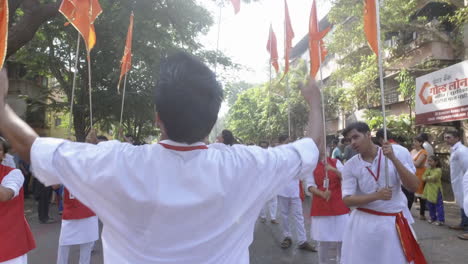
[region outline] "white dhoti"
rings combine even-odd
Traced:
[[[384,216],[374,215],[356,210],[353,210],[343,237],[342,256],[341,260],[343,264],[368,263],[391,264],[405,264],[407,263],[397,231],[395,224],[395,216]]]
[[[69,251],[72,245],[80,245],[80,264],[89,264],[90,262],[91,252],[93,248],[95,241],[99,239],[99,235],[98,216],[93,216],[88,218],[73,220],[62,220],[61,232],[60,234],[58,255],[57,260],[57,264],[68,264]]]
[[[277,210],[278,202],[276,194],[273,198],[268,201],[262,209],[260,214],[260,218],[266,219],[267,217],[267,213],[266,211],[268,210],[270,214],[271,220],[276,220]]]
[[[25,254],[21,256],[13,259],[2,262],[0,262],[0,264],[27,264],[27,254]]]
[[[302,202],[300,198],[294,198],[288,197],[278,196],[278,200],[280,207],[282,220],[281,225],[283,229],[283,236],[291,238],[292,234],[290,230],[289,216],[291,215],[292,225],[296,229],[297,237],[298,244],[301,244],[307,241],[306,233],[304,225],[304,219],[303,215]]]

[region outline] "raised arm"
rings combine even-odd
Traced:
[[[6,102],[6,98],[8,91],[8,81],[7,74],[4,68],[0,73],[0,131],[2,134],[16,150],[22,159],[27,162],[30,162],[30,153],[32,145],[38,136],[36,132],[27,124],[23,120],[17,116],[13,110],[8,106]]]
[[[309,107],[308,124],[305,133],[305,137],[311,137],[317,145],[321,152],[323,148],[323,123],[322,119],[321,98],[321,94],[319,88],[314,80],[310,80],[307,84],[302,87],[302,94]]]

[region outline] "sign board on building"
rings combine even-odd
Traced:
[[[458,120],[468,119],[468,60],[420,77],[416,79],[416,125],[440,123]]]

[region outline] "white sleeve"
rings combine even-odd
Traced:
[[[310,186],[311,187],[317,188],[317,185],[315,181],[315,179],[312,175],[312,177],[307,177],[306,180],[307,190]]]
[[[408,170],[414,174],[416,172],[416,168],[414,165],[414,163],[410,153],[407,149],[401,146],[397,145],[393,145],[394,152],[397,158]]]
[[[343,170],[342,171],[342,179],[343,177],[342,184],[342,196],[343,198],[347,196],[355,195],[357,190],[357,181],[356,177],[352,174],[353,169],[357,169],[352,166],[351,162],[347,162],[344,166]]]
[[[341,172],[342,174],[344,167],[343,163],[339,160],[337,160],[336,166],[337,170]]]
[[[463,181],[463,187],[464,197],[464,201],[463,205],[465,213],[466,212],[468,212],[468,171],[464,174]]]
[[[292,143],[272,148],[265,149],[255,146],[234,146],[230,148],[235,155],[232,159],[234,168],[244,175],[238,185],[242,186],[243,190],[238,190],[239,194],[247,195],[252,194],[259,195],[257,203],[263,203],[276,194],[285,186],[293,180],[304,179],[307,183],[313,176],[313,172],[317,164],[319,153],[317,146],[311,138],[305,138]]]
[[[20,190],[23,186],[24,180],[24,178],[20,170],[16,169],[15,169],[11,171],[2,179],[1,186],[13,190],[14,194],[13,198],[17,196],[18,196]]]
[[[76,197],[84,204],[97,213],[101,213],[100,218],[111,216],[117,217],[123,213],[119,208],[127,196],[127,189],[136,189],[133,185],[137,180],[127,176],[138,167],[138,163],[142,157],[138,155],[137,146],[116,141],[103,142],[96,145],[85,143],[72,142],[60,139],[48,138],[37,138],[33,144],[31,150],[31,170],[37,179],[46,185],[63,184]]]
[[[459,165],[460,163],[462,167],[462,171],[464,175],[468,170],[468,147],[467,147],[463,145],[462,152],[461,151],[459,156],[458,154],[458,156],[460,160]]]

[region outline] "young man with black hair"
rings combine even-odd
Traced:
[[[463,182],[463,178],[465,174],[468,170],[468,148],[460,140],[460,135],[459,131],[453,130],[445,132],[444,137],[445,142],[451,147],[450,162],[450,173],[452,189],[454,194],[457,205],[460,207],[460,211],[461,221],[459,225],[451,226],[449,228],[457,230],[466,230],[468,227],[468,218],[466,212],[463,208],[464,198]],[[468,240],[468,233],[466,234],[462,234],[458,237],[461,239]]]
[[[35,132],[14,113],[6,103],[8,84],[5,71],[0,72],[0,130],[24,159],[31,160],[32,172],[47,185],[62,183],[81,201],[92,209],[103,223],[102,237],[105,263],[169,263],[244,264],[249,263],[249,246],[252,242],[255,223],[263,204],[284,185],[294,178],[311,176],[320,152],[314,142],[321,142],[322,126],[320,92],[314,81],[302,87],[302,93],[309,107],[308,125],[305,138],[290,144],[268,149],[238,145],[222,149],[208,148],[202,141],[210,132],[215,123],[222,100],[222,89],[212,71],[198,59],[185,53],[178,53],[165,59],[161,66],[155,91],[156,121],[161,131],[162,141],[158,144],[135,146],[115,141],[103,142],[97,145],[50,138],[39,138]]]
[[[356,122],[348,126],[343,132],[343,137],[350,138],[352,147],[359,153],[345,164],[342,174],[342,194],[344,203],[349,207],[357,207],[351,214],[344,236],[342,250],[342,263],[366,263],[395,264],[412,263],[419,264],[426,263],[423,255],[414,237],[409,224],[414,222],[407,205],[407,200],[401,189],[402,184],[409,190],[414,191],[418,188],[419,180],[414,174],[415,168],[407,151],[403,151],[403,147],[385,142],[381,148],[373,143],[369,127],[366,123]],[[388,175],[385,175],[385,158],[388,158]],[[389,187],[386,186],[386,177],[388,177]]]

